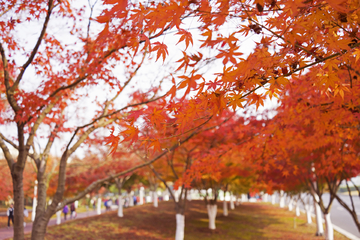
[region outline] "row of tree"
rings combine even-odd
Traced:
[[[32,239],[44,239],[47,224],[51,216],[65,205],[83,197],[105,183],[128,174],[143,167],[150,167],[165,183],[169,177],[182,189],[190,188],[194,181],[204,182],[204,188],[235,181],[261,189],[291,191],[302,187],[308,188],[326,215],[329,209],[321,200],[322,191],[329,190],[336,199],[336,191],[341,181],[357,175],[358,148],[359,76],[359,4],[357,0],[295,1],[290,0],[192,1],[178,0],[143,2],[139,1],[87,1],[84,5],[64,0],[24,1],[9,0],[0,6],[0,78],[3,83],[0,88],[0,145],[11,176],[15,211],[14,239],[24,239],[23,218],[24,198],[29,177],[26,173],[30,165],[35,169],[38,182],[36,216],[33,226]],[[114,162],[109,170],[95,171],[87,176],[85,169],[78,171],[90,179],[83,188],[72,183],[79,191],[74,195],[65,196],[67,181],[76,171],[66,167],[77,152],[79,158],[93,146],[100,150],[99,143],[109,143],[111,152],[116,154],[119,144],[132,164]],[[248,107],[264,105],[266,97],[278,97],[281,101],[276,118],[259,120],[242,117]],[[154,165],[166,161],[173,176],[165,174]],[[53,186],[51,205],[46,202],[49,185]],[[51,154],[60,156],[56,166],[52,163]],[[182,215],[183,203],[178,202],[177,213]],[[177,47],[172,39],[179,39]]]

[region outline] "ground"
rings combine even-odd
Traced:
[[[219,239],[223,240],[242,239],[271,239],[318,240],[323,238],[315,237],[316,228],[315,224],[307,225],[304,214],[295,218],[296,226],[294,229],[294,221],[295,213],[286,210],[270,204],[258,203],[245,203],[239,206],[234,210],[229,210],[229,216],[225,217],[222,214],[222,203],[219,203],[216,221],[217,230],[209,230],[206,208],[202,201],[192,201],[188,203],[185,218],[185,240],[212,240]],[[124,218],[117,217],[116,211],[109,212],[101,215],[67,222],[58,226],[48,227],[46,239],[94,239],[98,240],[103,239],[136,239],[159,240],[174,239],[175,233],[175,214],[173,202],[160,202],[159,207],[155,208],[150,204],[124,209]],[[342,240],[347,238],[335,232],[335,239]],[[30,239],[29,234],[26,239]]]

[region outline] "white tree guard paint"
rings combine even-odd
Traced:
[[[247,202],[248,200],[246,194],[241,194],[241,200],[242,204],[243,202]]]
[[[268,195],[266,192],[263,196],[262,201],[264,202],[268,202]]]
[[[271,196],[271,202],[274,206],[276,199],[276,198],[275,194],[274,194],[272,195]]]
[[[284,208],[285,206],[285,200],[284,191],[282,190],[280,190],[280,203],[279,201],[280,208]]]
[[[223,214],[224,216],[228,216],[228,206],[226,201],[224,199],[223,204]]]
[[[123,217],[123,202],[122,197],[120,194],[118,197],[118,205],[119,203],[118,210],[118,217]]]
[[[158,196],[156,191],[154,191],[153,194],[153,203],[154,207],[156,207],[157,209],[158,205]]]
[[[307,219],[307,223],[310,224],[312,223],[311,208],[309,204],[306,204],[305,207]]]
[[[151,200],[148,202],[153,202],[153,192],[151,191],[149,191],[149,198],[147,198]]]
[[[300,216],[300,210],[299,203],[300,205],[299,201],[300,200],[296,201],[296,206],[295,213],[296,211],[296,216]]]
[[[235,209],[234,200],[234,195],[233,197],[232,193],[230,193],[230,209],[233,209],[231,210]]]
[[[144,187],[140,187],[139,194],[139,205],[143,205],[144,203]]]
[[[291,211],[293,210],[293,199],[291,198],[288,205],[288,210]]]
[[[187,199],[188,201],[192,201],[192,193],[193,191],[192,190],[188,190],[187,193]]]
[[[74,203],[76,210],[78,207],[78,205],[79,203],[77,199]]]
[[[56,212],[56,223],[57,225],[61,224],[61,211],[62,210]]]
[[[236,200],[235,205],[238,206],[240,205],[240,198],[237,196],[236,195]]]
[[[97,201],[97,214],[100,215],[101,213],[101,206],[102,202],[101,198],[98,198]]]
[[[324,233],[322,221],[321,210],[319,205],[316,201],[320,200],[317,194],[313,195],[315,196],[314,206],[316,218],[317,231],[316,235],[319,236],[325,235],[324,234]]]
[[[213,229],[212,230],[216,229],[216,225],[215,225],[217,210],[217,205],[215,204],[207,204],[207,209],[209,221],[209,229]]]
[[[176,231],[175,240],[183,240],[184,238],[185,219],[185,216],[181,214],[176,214]]]
[[[325,235],[325,239],[328,240],[334,240],[334,232],[333,225],[330,218],[330,213],[324,215],[325,221],[326,230]]]
[[[128,196],[129,206],[130,207],[134,206],[134,202],[133,197],[134,193],[135,192],[131,191]]]

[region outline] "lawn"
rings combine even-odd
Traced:
[[[185,240],[211,240],[219,239],[223,240],[240,239],[295,239],[318,240],[323,238],[315,237],[316,228],[315,224],[307,225],[305,219],[305,215],[296,218],[296,228],[294,228],[294,213],[269,204],[257,203],[246,203],[239,206],[234,210],[229,210],[229,216],[226,217],[222,216],[222,203],[218,204],[218,213],[216,221],[217,230],[208,230],[208,220],[205,206],[202,201],[192,201],[188,203],[185,218]],[[125,239],[142,239],[153,240],[174,239],[175,231],[175,219],[174,204],[171,202],[160,202],[159,207],[155,208],[150,204],[124,209],[124,218],[118,218],[115,211],[106,213],[99,216],[95,216],[84,219],[72,220],[58,226],[49,227],[46,235],[46,239]],[[342,240],[347,238],[335,232],[335,239]],[[26,239],[30,239],[29,234]]]

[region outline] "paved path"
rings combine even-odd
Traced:
[[[9,228],[4,228],[0,229],[0,240],[8,239],[13,237],[13,228],[12,226],[8,229]],[[92,210],[87,212],[82,213],[78,213],[76,219],[89,217],[92,216],[97,215],[97,212]],[[24,233],[26,234],[31,232],[32,227],[32,223],[27,223],[25,228],[24,229]],[[48,226],[56,225],[56,218],[52,219],[49,220]],[[62,213],[62,222],[64,222],[63,215]],[[66,221],[72,221],[70,220],[69,219],[69,215],[67,218],[68,220]],[[102,210],[102,213],[106,212],[104,211],[106,210]]]

